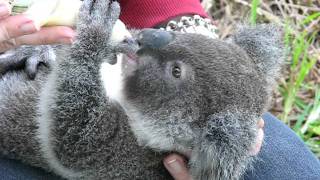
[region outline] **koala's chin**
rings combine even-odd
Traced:
[[[128,104],[123,106],[129,118],[129,123],[138,141],[139,145],[144,146],[151,148],[156,151],[163,152],[170,152],[175,151],[186,155],[190,153],[192,147],[191,146],[193,141],[196,136],[188,124],[182,123],[176,124],[178,123],[158,123],[162,120],[161,117],[156,118],[154,117],[142,114],[140,110],[133,106]],[[170,122],[170,116],[165,119]],[[175,121],[177,119],[171,119],[171,120]]]

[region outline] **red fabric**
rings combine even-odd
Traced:
[[[120,19],[130,28],[144,28],[153,27],[174,17],[181,15],[193,14],[197,14],[204,17],[207,17],[207,15],[203,9],[199,0],[120,0],[121,12]]]

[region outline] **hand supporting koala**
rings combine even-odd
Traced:
[[[175,180],[192,180],[192,177],[187,166],[186,160],[180,155],[176,154],[172,154],[168,156],[163,161],[165,166]],[[258,125],[258,133],[256,141],[256,143],[250,152],[250,155],[255,156],[258,154],[262,147],[263,140],[264,136],[264,130],[263,132],[264,124],[264,120],[262,119],[261,118],[258,122],[257,127]],[[190,158],[191,154],[190,154],[186,157],[189,158]]]

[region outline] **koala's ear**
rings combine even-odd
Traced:
[[[285,52],[283,42],[283,34],[282,29],[274,25],[266,24],[262,24],[255,26],[250,27],[248,26],[243,26],[238,28],[239,30],[230,38],[229,42],[236,44],[246,51],[248,55],[252,58],[257,65],[260,71],[261,71],[268,77],[273,79],[279,75],[279,71],[284,64],[285,60]]]

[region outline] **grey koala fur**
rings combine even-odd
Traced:
[[[50,58],[52,51],[50,51],[51,47],[49,46],[41,46],[37,47],[29,46],[23,46],[14,50],[10,50],[3,55],[2,56],[0,63],[0,75],[2,75],[11,70],[17,70],[23,68],[21,67],[25,67],[25,71],[30,79],[34,79],[37,72],[37,68],[40,63],[42,63],[46,65],[50,65],[51,61],[51,58]],[[34,56],[30,57],[29,58],[30,54],[36,54],[39,56]],[[60,45],[56,45],[53,47],[57,47]]]
[[[31,165],[41,167],[69,179],[172,179],[162,164],[163,157],[169,152],[175,151],[181,153],[192,152],[189,163],[191,173],[194,179],[207,180],[211,179],[220,180],[239,179],[255,158],[248,154],[256,140],[257,122],[268,107],[272,87],[281,67],[284,63],[281,40],[281,33],[278,28],[268,25],[262,25],[243,29],[233,36],[230,42],[211,39],[201,35],[172,33],[172,40],[167,44],[160,47],[145,47],[141,45],[135,54],[135,59],[125,55],[116,65],[109,65],[105,62],[115,62],[116,54],[120,53],[115,44],[110,43],[110,36],[113,25],[119,14],[119,7],[117,2],[102,0],[91,1],[86,0],[80,11],[79,22],[77,26],[78,37],[71,47],[63,46],[56,48],[54,54],[41,61],[50,62],[48,67],[40,65],[34,80],[30,80],[24,71],[7,72],[0,79],[0,154],[7,157],[21,160]],[[112,74],[104,70],[102,66],[121,69],[121,73]],[[28,51],[30,58],[40,57],[43,51]],[[180,77],[173,77],[172,72],[180,68]],[[146,30],[133,34],[139,38]],[[11,55],[4,55],[0,61],[5,61]],[[46,53],[52,51],[52,47],[42,46],[47,49]],[[16,49],[16,55],[27,47]],[[136,44],[127,47],[132,51]],[[129,53],[122,47],[123,53]]]

